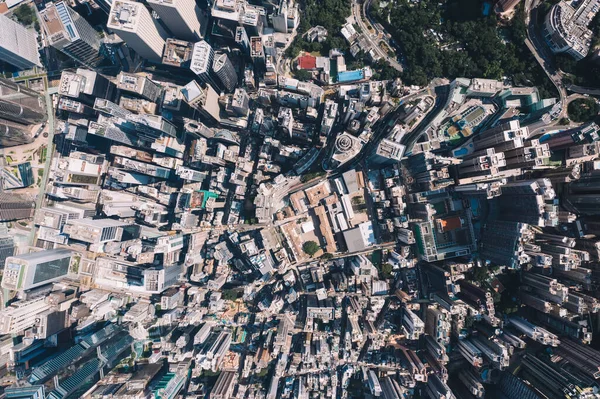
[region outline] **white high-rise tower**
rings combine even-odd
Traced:
[[[0,59],[20,69],[26,69],[41,65],[37,45],[36,37],[35,33],[32,29],[28,29],[16,22],[3,15],[0,15]]]
[[[195,42],[203,38],[203,30],[206,26],[207,18],[196,4],[195,0],[146,0],[150,6],[160,17],[163,22],[176,38]]]
[[[124,0],[119,0],[113,2],[109,15],[107,27],[115,32],[131,48],[142,57],[152,61],[161,62],[165,43],[168,36],[165,30],[152,17],[150,13],[143,4],[132,1]]]

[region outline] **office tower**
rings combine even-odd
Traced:
[[[235,42],[239,45],[247,56],[250,55],[250,43],[249,38],[246,31],[244,27],[240,26],[236,28],[235,38]]]
[[[46,118],[46,114],[40,110],[35,110],[17,103],[0,98],[0,118],[5,119],[25,125],[42,123]]]
[[[195,0],[147,0],[148,4],[159,16],[166,26],[176,38],[185,40],[194,41],[201,40],[204,36],[203,32],[206,30],[207,21],[205,16],[196,4]]]
[[[210,397],[214,399],[226,399],[232,397],[233,392],[235,388],[237,379],[237,373],[232,371],[224,371],[221,372],[210,393]]]
[[[425,325],[421,319],[411,310],[408,307],[404,306],[402,308],[401,317],[402,327],[406,335],[406,339],[411,340],[416,340],[424,333]]]
[[[220,121],[220,108],[218,100],[218,95],[209,84],[203,87],[195,81],[192,81],[185,86],[181,90],[185,100],[191,107],[198,110],[201,114],[203,118],[203,122],[206,124],[218,124]]]
[[[85,218],[83,219],[69,220],[63,228],[63,232],[68,235],[70,239],[85,242],[91,244],[101,244],[113,241],[125,241],[138,238],[140,225],[138,225],[107,218],[103,219],[95,219]]]
[[[516,269],[522,264],[529,260],[529,257],[523,253],[522,238],[527,233],[527,226],[521,223],[498,221],[488,221],[482,224],[480,243],[480,255],[482,259],[488,260],[498,265],[504,265],[508,268]]]
[[[214,371],[218,370],[221,363],[232,342],[232,336],[231,332],[227,330],[221,331],[213,331],[196,357],[197,363],[201,368],[206,370],[210,369]]]
[[[150,13],[143,4],[127,0],[119,0],[113,2],[109,15],[107,27],[112,30],[127,43],[127,45],[143,58],[155,62],[160,62],[162,58],[165,42],[168,36],[165,30],[154,19]]]
[[[189,62],[191,59],[194,43],[186,41],[170,38],[166,40],[165,48],[162,59],[162,63],[166,65],[177,67],[189,67]]]
[[[257,6],[250,4],[244,0],[240,1],[224,0],[216,0],[213,4],[211,11],[212,18],[215,20],[215,27],[212,33],[230,39],[234,39],[236,32],[236,28],[241,25],[253,35],[262,35],[263,28],[266,23],[266,11],[264,7]]]
[[[383,139],[378,145],[376,150],[374,154],[370,157],[368,161],[370,165],[382,167],[388,165],[392,165],[400,161],[404,154],[405,150],[405,146],[401,144],[387,139]]]
[[[100,37],[96,31],[87,21],[62,1],[55,3],[49,3],[45,9],[40,12],[42,26],[47,37],[50,45],[80,63],[90,67],[97,67],[104,59],[99,53],[101,45]]]
[[[0,127],[8,126],[25,131],[29,130],[30,125],[40,124],[46,120],[47,114],[44,101],[38,93],[12,81],[0,77]],[[26,139],[31,139],[31,136]]]
[[[596,215],[600,214],[600,179],[597,175],[591,174],[569,184],[568,187],[568,193],[565,197],[566,201],[565,205],[569,206],[569,210],[571,210],[578,214],[589,215]]]
[[[121,72],[117,77],[117,87],[121,90],[136,94],[141,97],[154,103],[162,96],[162,87],[149,79],[145,76],[132,74],[131,73]]]
[[[43,385],[37,385],[35,386],[30,386],[7,388],[5,391],[5,399],[46,399],[46,387]]]
[[[2,282],[2,287],[11,290],[27,290],[59,280],[68,274],[72,253],[72,251],[65,249],[56,249],[15,256],[11,256],[7,258],[4,269],[4,276]]]
[[[14,255],[15,249],[15,245],[13,237],[8,235],[4,235],[0,237],[0,267],[4,267],[5,262],[8,257]]]
[[[249,111],[249,97],[247,93],[244,89],[240,88],[236,88],[234,93],[231,97],[231,101],[228,102],[226,110],[227,112],[239,117],[247,116]]]
[[[16,22],[3,15],[0,15],[0,60],[20,69],[28,69],[37,66],[41,66],[37,45],[36,34],[32,29],[28,29]]]
[[[265,54],[263,46],[262,37],[250,37],[250,55],[254,63],[255,69],[261,70],[265,65]]]
[[[221,83],[226,92],[232,92],[237,85],[238,81],[238,77],[234,67],[227,54],[222,53],[215,56],[213,64],[213,71],[216,76]]]
[[[221,87],[214,78],[212,72],[212,67],[214,59],[214,52],[211,46],[205,41],[203,40],[198,42],[194,45],[194,49],[192,53],[190,68],[198,77],[203,83],[211,85],[215,90],[220,90]]]
[[[273,15],[273,26],[275,31],[285,33],[291,33],[297,25],[299,21],[299,14],[297,5],[292,1],[284,0],[280,0],[278,8]]]
[[[31,218],[35,211],[35,203],[33,200],[14,194],[9,194],[2,192],[4,193],[0,193],[0,221],[10,221]]]
[[[101,98],[113,101],[117,93],[116,85],[105,77],[94,71],[88,69],[78,68],[75,73],[68,71],[63,71],[58,89],[58,93],[63,96],[77,99],[88,105],[93,105],[96,98]]]
[[[39,314],[50,309],[50,305],[46,302],[44,297],[39,297],[28,301],[19,301],[5,308],[0,314],[0,334],[15,334],[20,333],[27,329],[32,327],[38,322],[35,320],[39,318]]]

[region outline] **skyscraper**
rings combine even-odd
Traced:
[[[117,88],[137,95],[152,102],[157,102],[162,95],[163,91],[162,87],[149,79],[146,76],[133,74],[122,72],[117,77]]]
[[[195,0],[147,0],[150,7],[156,12],[167,27],[176,38],[192,41],[196,41],[202,39],[204,35],[203,33],[206,29],[207,21],[206,17],[196,4]]]
[[[214,60],[214,52],[211,46],[205,41],[203,40],[196,43],[193,50],[191,60],[190,68],[199,78],[202,82],[211,85],[216,90],[220,89],[219,85],[212,75],[212,67]]]
[[[221,83],[223,88],[228,92],[232,92],[235,88],[238,82],[238,77],[233,65],[226,53],[222,53],[215,56],[213,63],[213,71],[216,76]]]
[[[26,69],[41,65],[38,52],[35,32],[31,29],[28,29],[16,22],[3,15],[0,15],[0,59],[5,62],[14,66],[20,69]]]
[[[0,238],[0,266],[3,267],[7,258],[14,255],[15,249],[15,245],[13,237],[8,235],[2,235]]]
[[[0,147],[4,147],[30,143],[33,139],[31,131],[31,125],[39,124],[46,120],[46,115],[45,105],[40,95],[32,90],[6,79],[0,78]]]
[[[120,0],[113,2],[109,15],[107,27],[112,30],[127,43],[127,45],[142,57],[151,61],[160,62],[162,58],[165,42],[168,36],[166,32],[152,17],[150,13],[142,3],[125,0]]]
[[[40,13],[42,25],[50,45],[80,63],[91,67],[95,67],[101,63],[104,59],[99,53],[101,44],[100,37],[94,28],[82,17],[76,12],[61,1],[56,3],[50,3]]]
[[[32,218],[35,210],[35,203],[33,200],[22,197],[15,194],[0,193],[0,221],[7,221]]]
[[[194,80],[193,80],[181,89],[181,91],[186,102],[193,108],[197,109],[202,115],[202,121],[206,124],[213,125],[220,122],[220,108],[217,94],[211,86],[207,85],[203,87]]]

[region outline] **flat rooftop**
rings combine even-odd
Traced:
[[[123,0],[113,2],[109,15],[107,27],[120,29],[121,30],[126,30],[135,31],[138,21],[140,13],[143,11],[144,6],[140,3]]]
[[[165,64],[179,67],[180,66],[191,59],[193,50],[194,48],[194,44],[186,41],[169,38],[166,42],[165,48],[162,59],[162,63]]]
[[[117,77],[117,86],[119,89],[123,89],[136,92],[141,92],[146,78],[145,76],[137,75],[121,72]]]

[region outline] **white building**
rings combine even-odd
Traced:
[[[593,33],[588,26],[600,8],[600,0],[582,0],[575,9],[572,4],[562,1],[554,5],[546,16],[542,32],[546,41],[553,53],[567,53],[576,60],[581,60],[587,56],[592,41]]]
[[[25,28],[25,27],[3,15],[0,15],[0,57],[3,61],[12,65],[20,69],[28,69],[34,66],[41,66],[37,45],[35,30]]]
[[[59,280],[68,274],[71,260],[72,251],[65,249],[55,249],[53,250],[41,251],[23,255],[7,257],[5,264],[2,285],[3,288],[11,290],[26,290],[34,288]]]
[[[196,41],[200,39],[204,36],[203,31],[205,31],[207,22],[206,17],[204,16],[194,0],[148,0],[147,2],[150,6],[160,17],[163,22],[176,38],[191,41]]]
[[[199,78],[203,83],[211,85],[214,89],[219,90],[220,86],[214,78],[212,73],[212,69],[215,56],[212,47],[205,41],[203,40],[196,43],[195,44],[192,52],[190,64],[190,68]]]
[[[154,19],[150,13],[142,3],[125,0],[121,0],[113,2],[109,15],[107,27],[112,30],[122,39],[126,42],[128,46],[142,57],[149,60],[160,62],[162,58],[165,42],[168,36],[166,32]]]
[[[39,297],[29,301],[20,301],[4,309],[0,314],[0,334],[16,334],[21,332],[36,325],[39,314],[50,309],[50,305],[46,302],[44,297]]]

